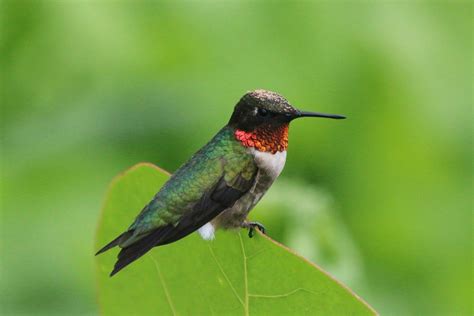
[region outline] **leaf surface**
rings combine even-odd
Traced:
[[[254,238],[248,238],[245,231],[218,231],[214,241],[204,241],[195,233],[172,244],[155,248],[112,278],[108,277],[116,258],[113,249],[97,257],[98,298],[101,313],[105,315],[197,315],[201,314],[238,315],[374,315],[375,311],[357,296],[318,267],[262,234],[256,234]],[[138,164],[117,177],[112,183],[107,194],[97,234],[96,250],[126,229],[141,209],[153,196],[170,176],[152,164]]]

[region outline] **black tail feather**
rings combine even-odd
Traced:
[[[127,231],[123,233],[113,240],[106,245],[95,254],[96,255],[98,255],[114,247],[119,245],[121,242],[129,238],[133,235],[133,231],[131,230],[132,231]]]
[[[114,275],[128,265],[142,256],[154,247],[171,243],[184,237],[196,230],[196,227],[200,227],[205,223],[206,223],[213,218],[209,215],[200,219],[200,223],[196,225],[191,225],[187,222],[193,220],[191,217],[183,219],[176,227],[171,224],[158,228],[153,231],[146,236],[121,250],[118,256],[118,259],[110,276]]]
[[[142,256],[146,253],[152,248],[163,243],[160,242],[174,227],[170,225],[158,229],[127,247],[123,248],[118,255],[118,259],[115,265],[113,270],[110,274],[111,277],[124,268],[128,265]]]

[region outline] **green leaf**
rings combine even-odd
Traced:
[[[245,231],[219,231],[214,241],[204,241],[195,233],[177,242],[154,249],[112,278],[108,277],[116,258],[113,250],[97,257],[98,297],[101,313],[107,315],[197,315],[201,314],[236,315],[293,315],[297,314],[350,315],[374,315],[375,311],[346,287],[335,280],[315,265],[262,234],[256,234],[254,238],[248,238]],[[108,191],[97,235],[96,250],[128,228],[140,209],[153,197],[170,175],[151,164],[138,164],[116,178]]]

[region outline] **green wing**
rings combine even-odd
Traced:
[[[154,247],[170,243],[182,238],[198,229],[235,203],[241,197],[251,189],[254,184],[257,171],[253,158],[241,145],[234,140],[232,129],[225,128],[216,135],[214,139],[193,156],[190,160],[177,171],[143,210],[128,230],[102,249],[99,253],[118,245],[123,248],[118,255],[118,260],[112,273],[113,275]]]

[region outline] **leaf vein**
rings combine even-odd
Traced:
[[[247,266],[247,259],[241,234],[239,231],[239,237],[242,250],[243,257],[244,277],[245,300],[244,311],[246,316],[250,315],[249,314],[249,304],[248,285]]]
[[[278,298],[287,297],[291,295],[298,293],[296,292],[302,291],[317,295],[319,294],[315,292],[307,289],[302,288],[298,288],[286,293],[273,295],[257,294],[248,294],[249,297],[262,298]]]
[[[250,259],[254,259],[252,258],[256,257],[261,254],[267,251],[267,249],[263,249],[259,251],[247,256],[247,262]]]
[[[165,293],[166,298],[171,310],[173,315],[177,315],[176,311],[172,302],[172,300],[166,284],[163,277],[157,261],[151,253],[150,256],[154,263],[162,286]]]
[[[239,295],[238,294],[235,288],[225,272],[223,268],[217,258],[211,246],[208,244],[209,249],[211,254],[220,270],[235,295],[244,308],[245,308],[245,305],[243,301]]]

